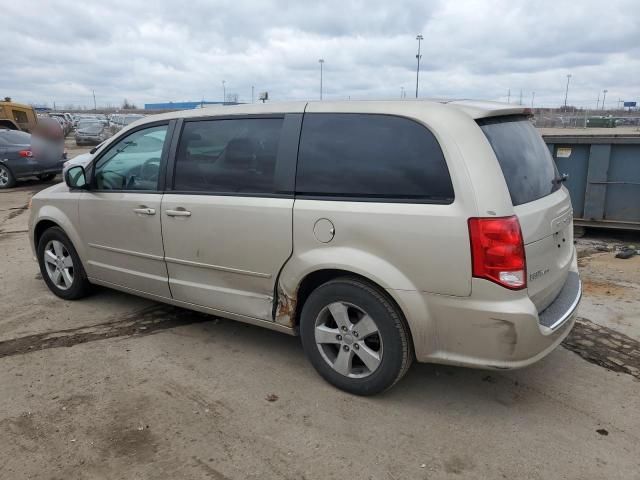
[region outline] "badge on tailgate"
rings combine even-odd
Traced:
[[[552,230],[554,234],[558,233],[566,227],[572,224],[573,216],[573,211],[574,210],[570,209],[552,221]]]

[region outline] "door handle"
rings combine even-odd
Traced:
[[[151,215],[155,215],[156,211],[152,208],[143,207],[139,208],[135,208],[133,211],[137,214]]]
[[[166,210],[165,212],[167,216],[174,217],[189,217],[191,216],[191,212],[183,209],[178,209],[176,210]]]

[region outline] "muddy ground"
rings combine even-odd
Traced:
[[[640,479],[640,257],[620,261],[608,249],[640,239],[590,233],[578,241],[585,294],[576,328],[565,344],[535,366],[513,372],[493,372],[415,364],[405,379],[389,392],[371,399],[354,397],[327,386],[306,361],[298,339],[258,328],[170,307],[102,288],[81,302],[64,302],[48,292],[32,259],[26,235],[28,197],[46,185],[32,181],[0,194],[0,307],[0,479],[305,479],[423,479],[462,478],[549,479]]]

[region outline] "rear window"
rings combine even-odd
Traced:
[[[450,177],[443,153],[434,135],[423,126],[409,119],[386,115],[362,114],[330,114],[318,113],[304,115],[299,154],[296,191],[303,195],[378,199],[416,200],[434,203],[452,203],[454,194]]]
[[[550,152],[542,138],[530,121],[525,116],[512,116],[483,119],[477,121],[490,143],[501,167],[514,206],[531,202],[546,196],[559,189],[561,184],[557,181],[558,172]]]
[[[31,139],[31,135],[27,133],[19,131],[9,130],[0,131],[0,142],[11,145],[13,144],[22,145],[26,145],[30,144]]]

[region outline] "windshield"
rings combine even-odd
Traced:
[[[525,116],[511,116],[483,119],[477,121],[490,143],[501,167],[514,206],[537,200],[550,194],[559,189],[561,184],[558,180],[558,173],[552,157],[544,141],[531,122]]]
[[[101,128],[101,123],[98,121],[83,121],[78,123],[78,129],[87,129],[93,127],[97,127]]]
[[[93,133],[97,133],[101,132],[103,128],[101,124],[97,123],[90,123],[92,124],[87,124],[82,126],[81,129],[85,132]]]
[[[123,123],[126,125],[128,125],[142,118],[141,116],[128,116],[123,119]]]

